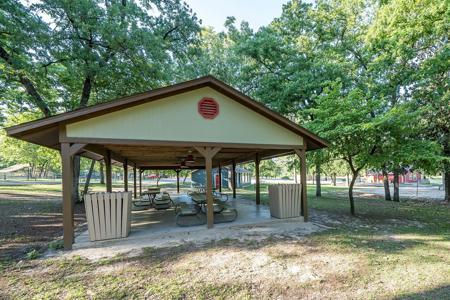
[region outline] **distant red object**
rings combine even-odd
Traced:
[[[156,179],[159,177],[155,174],[151,174],[146,176],[148,177],[146,178],[151,179]]]
[[[412,172],[408,171],[407,173],[403,174],[399,174],[399,183],[413,183],[421,180],[421,173],[417,172]],[[382,183],[383,181],[383,175],[380,173],[374,173],[376,174],[371,174],[366,177],[368,177],[370,182],[377,183]],[[394,174],[389,172],[388,176],[388,180],[392,183],[394,178]]]
[[[214,119],[219,113],[219,106],[217,102],[212,98],[209,98],[205,97],[198,102],[198,113],[206,119]]]

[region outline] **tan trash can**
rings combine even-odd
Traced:
[[[114,192],[112,193],[92,193],[85,196],[85,207],[88,226],[89,237],[91,241],[120,238],[127,237],[131,229],[131,222],[132,192]]]
[[[268,187],[269,193],[269,204],[270,208],[271,216],[277,218],[292,218],[301,216],[301,184],[278,184],[276,185],[271,185]]]

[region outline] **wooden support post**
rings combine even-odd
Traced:
[[[233,158],[232,163],[232,194],[233,198],[236,198],[236,163],[234,159]]]
[[[71,145],[68,143],[61,143],[61,151],[62,173],[63,204],[63,241],[65,250],[71,250],[74,239],[74,204],[72,200],[73,180],[73,171],[74,167],[73,160],[74,155],[86,145],[84,144],[75,144]]]
[[[145,171],[140,169],[139,170],[139,194],[141,198],[142,195],[142,173]]]
[[[133,181],[134,187],[134,198],[137,198],[137,177],[136,179],[137,175],[136,168],[136,163],[134,163],[133,168],[133,179],[134,183]]]
[[[255,186],[256,198],[255,196],[256,201],[256,205],[260,205],[260,160],[259,153],[256,153],[255,158]]]
[[[298,156],[300,160],[300,172],[301,194],[301,213],[304,218],[304,221],[307,222],[308,220],[308,215],[307,196],[307,192],[306,171],[306,150],[304,149],[295,149],[295,151]]]
[[[222,170],[220,162],[218,168],[219,184],[219,191],[221,194],[222,190]]]
[[[180,171],[182,170],[176,170],[177,184],[177,192],[179,195],[180,191]]]
[[[220,151],[220,147],[194,147],[198,152],[203,155],[205,159],[206,181],[206,189],[207,211],[207,227],[211,229],[214,225],[213,197],[212,186],[212,158]]]
[[[112,191],[112,173],[111,156],[111,152],[110,150],[106,150],[105,156],[104,158],[105,162],[106,180],[106,192],[111,193]]]
[[[63,200],[63,235],[64,249],[68,250],[72,249],[73,240],[74,236],[73,219],[73,211],[72,190],[73,168],[73,158],[70,154],[70,144],[66,143],[61,143],[62,169],[62,178]]]
[[[128,160],[126,159],[124,159],[124,163],[123,164],[124,170],[123,174],[124,178],[124,191],[128,192]]]

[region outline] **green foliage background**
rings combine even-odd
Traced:
[[[296,122],[316,132],[330,141],[330,149],[308,154],[310,169],[333,174],[352,174],[353,179],[367,169],[402,172],[410,168],[431,173],[446,173],[450,179],[450,101],[449,82],[450,50],[449,46],[450,18],[450,2],[445,0],[409,0],[387,1],[363,0],[321,0],[312,4],[296,0],[292,0],[283,6],[282,14],[267,25],[255,31],[245,21],[237,25],[234,16],[225,20],[226,30],[220,33],[202,25],[193,11],[180,0],[110,1],[104,2],[89,0],[78,1],[56,0],[27,4],[13,0],[5,0],[0,5],[0,119],[4,126],[106,101],[123,96],[210,74],[215,76]],[[0,153],[3,165],[26,161],[41,165],[45,159],[54,170],[58,168],[58,155],[51,151],[3,138]],[[280,169],[272,162],[264,162],[262,170],[264,176],[275,176],[291,172],[298,162],[293,157],[283,161]]]

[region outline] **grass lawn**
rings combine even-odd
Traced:
[[[308,196],[312,221],[328,228],[300,239],[287,235],[271,236],[262,241],[248,240],[241,241],[226,239],[203,245],[186,244],[181,246],[161,249],[147,248],[141,255],[133,257],[120,256],[110,259],[92,261],[79,257],[66,258],[26,259],[19,263],[11,263],[5,266],[0,277],[0,297],[16,299],[142,299],[229,299],[272,298],[289,299],[295,298],[334,299],[450,299],[450,206],[435,203],[410,201],[398,203],[384,201],[378,198],[356,198],[357,217],[351,217],[348,212],[348,200],[332,188],[324,190],[324,195],[321,199],[314,198],[312,186]],[[27,190],[27,194],[40,197],[44,194],[53,195],[53,186],[47,190],[42,187]],[[7,210],[25,200],[11,200],[0,198],[1,211]],[[0,193],[12,195],[16,192],[0,188]],[[251,188],[238,193],[251,197]],[[262,200],[267,202],[267,193],[262,193]],[[43,208],[38,214],[44,213],[49,208]],[[6,212],[1,218],[9,218]],[[20,222],[28,222],[25,217]]]

